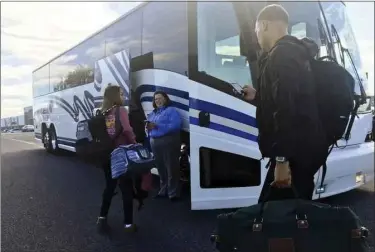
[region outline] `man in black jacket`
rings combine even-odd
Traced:
[[[248,87],[244,88],[245,99],[257,106],[256,117],[259,131],[258,144],[263,156],[271,158],[271,164],[259,200],[263,201],[270,188],[270,183],[279,189],[273,190],[268,200],[278,200],[294,197],[293,191],[289,188],[292,182],[300,198],[311,199],[314,191],[314,175],[325,162],[328,152],[328,147],[325,141],[325,136],[319,118],[312,73],[307,55],[308,52],[315,56],[318,50],[318,46],[310,40],[306,39],[301,41],[294,37],[288,35],[288,15],[285,9],[279,5],[268,5],[258,15],[255,29],[260,47],[264,51],[259,63],[258,90]]]

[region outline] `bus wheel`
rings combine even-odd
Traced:
[[[58,151],[57,138],[56,133],[53,127],[51,128],[46,130],[44,134],[44,146],[47,151],[47,152],[51,153],[55,153]]]

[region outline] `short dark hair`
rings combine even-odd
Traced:
[[[156,91],[153,96],[152,104],[154,109],[158,108],[157,107],[155,103],[155,96],[158,94],[162,95],[164,97],[165,101],[165,102],[164,106],[167,107],[171,105],[171,101],[168,95],[166,95],[168,94],[162,91]]]
[[[257,21],[281,21],[286,23],[287,25],[289,21],[289,16],[287,10],[286,12],[285,8],[280,5],[276,4],[272,4],[264,7],[259,13],[257,17]]]

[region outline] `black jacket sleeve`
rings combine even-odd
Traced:
[[[248,101],[248,102],[256,107],[258,106],[258,99],[259,99],[257,95],[256,95],[254,99],[250,101]]]
[[[308,85],[306,81],[311,75],[308,60],[303,57],[303,54],[294,47],[280,45],[272,54],[269,69],[269,75],[271,83],[272,93],[272,98],[276,110],[273,115],[274,125],[274,142],[272,146],[272,152],[274,157],[279,156],[288,158],[292,158],[295,154],[296,147],[296,136],[295,132],[298,125],[298,105],[299,107],[298,101],[300,98],[300,89],[301,85]]]

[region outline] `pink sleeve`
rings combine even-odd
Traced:
[[[125,108],[121,107],[120,108],[120,120],[123,130],[123,134],[127,137],[125,138],[129,141],[129,145],[130,144],[136,143],[135,136],[135,135],[129,121],[128,114],[127,110]]]

